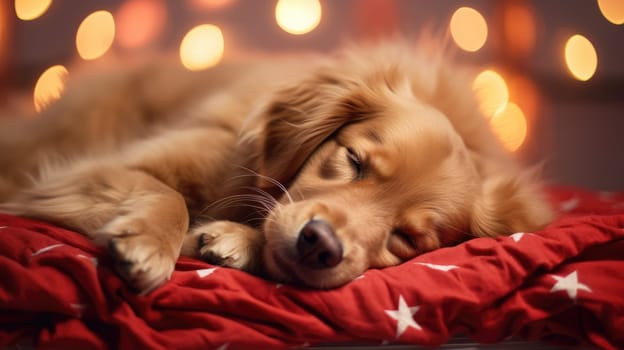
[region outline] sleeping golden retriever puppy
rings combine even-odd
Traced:
[[[133,287],[144,293],[167,281],[180,254],[202,258],[210,262],[251,271],[278,280],[318,288],[336,287],[355,279],[367,269],[393,266],[432,249],[455,244],[474,236],[491,236],[538,229],[548,223],[553,214],[536,181],[501,148],[479,111],[470,85],[461,71],[445,61],[445,53],[400,42],[351,48],[329,57],[282,59],[222,64],[205,72],[191,73],[173,65],[157,64],[113,70],[70,84],[62,99],[50,106],[42,115],[3,126],[0,132],[0,198],[2,211],[46,220],[77,230],[110,249],[119,274]]]

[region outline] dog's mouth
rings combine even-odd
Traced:
[[[284,258],[279,252],[267,251],[265,254],[265,272],[268,277],[279,282],[319,289],[327,289],[339,287],[351,281],[360,275],[361,273],[346,276],[339,265],[335,267],[327,269],[315,269],[304,266],[287,258]]]
[[[264,262],[265,260],[264,271],[267,276],[268,277],[279,282],[288,283],[299,285],[307,286],[310,284],[300,278],[293,265],[290,259],[284,258],[278,252],[268,249],[265,251]]]
[[[346,248],[333,231],[329,228],[327,223],[311,220],[303,227],[293,240],[276,242],[268,241],[264,249],[264,272],[270,278],[281,282],[321,289],[327,289],[341,286],[360,276],[366,268],[363,263],[363,259],[358,265],[349,253],[353,250]]]

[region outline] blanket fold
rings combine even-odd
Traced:
[[[401,343],[434,346],[446,343],[455,335],[462,334],[484,343],[502,342],[510,337],[611,349],[624,348],[624,193],[598,193],[576,189],[558,188],[550,192],[562,215],[546,229],[535,232],[520,232],[506,237],[474,239],[454,247],[444,248],[422,255],[395,267],[369,271],[343,287],[325,291],[305,289],[264,280],[241,271],[213,266],[195,259],[180,258],[170,282],[142,297],[131,292],[114,272],[110,259],[104,251],[79,234],[46,223],[0,214],[0,349],[27,338],[40,348],[225,349],[263,348],[268,349],[296,348],[309,345],[347,342],[361,344]]]

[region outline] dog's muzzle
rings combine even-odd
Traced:
[[[342,244],[331,225],[323,220],[314,219],[307,222],[300,231],[296,246],[299,257],[299,263],[304,266],[315,269],[321,269],[334,267],[342,261],[343,253],[343,249]]]

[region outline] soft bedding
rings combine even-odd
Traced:
[[[508,237],[475,239],[458,246],[427,253],[396,267],[370,271],[343,287],[323,292],[274,283],[237,270],[217,267],[189,258],[180,258],[169,283],[146,295],[133,294],[114,273],[107,254],[81,235],[49,224],[0,214],[0,349],[27,340],[40,348],[225,349],[280,349],[332,343],[383,344],[401,343],[434,346],[443,344],[459,333],[482,343],[500,342],[511,337],[609,349],[624,348],[624,193],[602,193],[560,188],[549,192],[562,213],[552,225],[538,232],[519,232]]]

